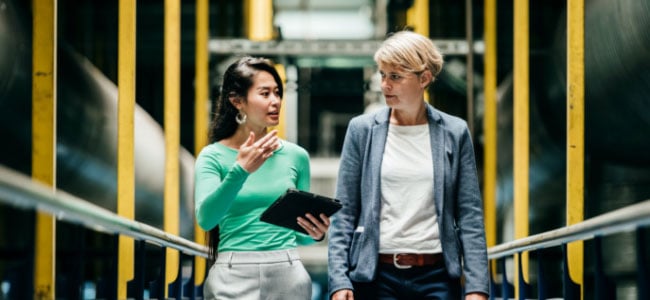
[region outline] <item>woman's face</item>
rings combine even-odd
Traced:
[[[253,84],[249,90],[245,101],[240,109],[247,115],[247,125],[253,127],[267,127],[279,125],[279,115],[281,107],[281,98],[279,94],[279,88],[273,76],[269,73],[265,71],[258,71],[253,77]]]
[[[381,89],[385,97],[387,105],[394,109],[407,109],[419,106],[423,100],[424,91],[428,83],[423,77],[411,72],[404,71],[403,69],[390,66],[379,66],[379,72],[381,76]]]

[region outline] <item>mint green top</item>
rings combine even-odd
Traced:
[[[250,174],[236,162],[238,151],[216,142],[203,148],[195,163],[195,212],[198,225],[206,231],[220,225],[220,240],[218,251],[257,251],[280,250],[294,248],[298,245],[307,245],[315,242],[310,236],[282,227],[269,224],[259,220],[261,214],[282,194],[290,187],[308,191],[310,183],[310,166],[308,153],[298,145],[282,140],[280,148],[257,170]]]

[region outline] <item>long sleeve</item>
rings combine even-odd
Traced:
[[[310,191],[310,182],[311,178],[310,171],[310,163],[308,154],[305,151],[304,155],[298,158],[298,165],[299,167],[297,183],[297,189],[305,191]],[[296,241],[298,245],[302,245],[304,246],[312,244],[316,242],[311,236],[297,232],[296,233]]]
[[[463,271],[465,279],[465,293],[476,292],[489,293],[489,281],[487,256],[481,195],[478,183],[477,173],[473,147],[469,132],[466,127],[459,141],[460,159],[457,195],[458,195],[457,203],[459,215],[458,225],[460,230],[460,238],[463,245],[462,249],[464,262],[463,267]]]
[[[340,200],[343,205],[342,209],[333,216],[330,228],[329,249],[328,255],[329,261],[328,267],[329,277],[329,294],[332,295],[335,291],[343,289],[352,289],[352,283],[349,277],[349,253],[354,231],[360,209],[361,196],[359,187],[361,174],[363,151],[358,131],[355,130],[355,123],[351,122],[345,137],[342,151],[336,190],[336,198]]]
[[[224,166],[220,163],[215,155],[208,154],[204,150],[197,159],[195,169],[195,212],[198,225],[205,230],[209,230],[215,227],[227,212],[243,185],[249,175],[239,164],[235,163],[230,166]],[[225,173],[225,177],[221,175]]]

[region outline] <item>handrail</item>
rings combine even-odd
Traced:
[[[633,230],[638,227],[650,225],[650,199],[642,202],[624,207],[608,213],[605,213],[576,224],[558,229],[545,232],[520,239],[497,245],[488,249],[488,259],[496,259],[517,253],[533,250],[552,247],[579,240],[584,240],[592,238],[596,236],[602,236],[614,233]]]
[[[117,233],[126,235],[162,246],[173,248],[188,254],[208,258],[208,248],[178,236],[170,234],[149,225],[122,217],[110,211],[60,190],[52,191],[52,188],[32,180],[25,175],[0,165],[0,202],[4,202],[22,209],[36,209],[40,211],[49,212],[59,220],[77,223],[94,230],[113,234]]]
[[[53,191],[48,187],[31,179],[23,174],[0,165],[0,201],[24,209],[32,208],[50,213],[61,220],[77,223],[94,230],[113,234],[118,233],[179,250],[190,255],[195,255],[208,258],[208,248],[175,235],[170,234],[149,225],[125,218],[103,208],[59,190]],[[573,225],[497,245],[488,249],[488,259],[496,259],[517,253],[556,246],[567,243],[634,229],[638,227],[650,225],[650,199],[614,211],[597,216]]]

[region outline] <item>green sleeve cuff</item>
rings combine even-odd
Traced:
[[[245,179],[251,174],[243,168],[239,163],[235,162],[232,167],[230,171],[231,175],[235,176],[233,177],[236,178],[241,179]]]

